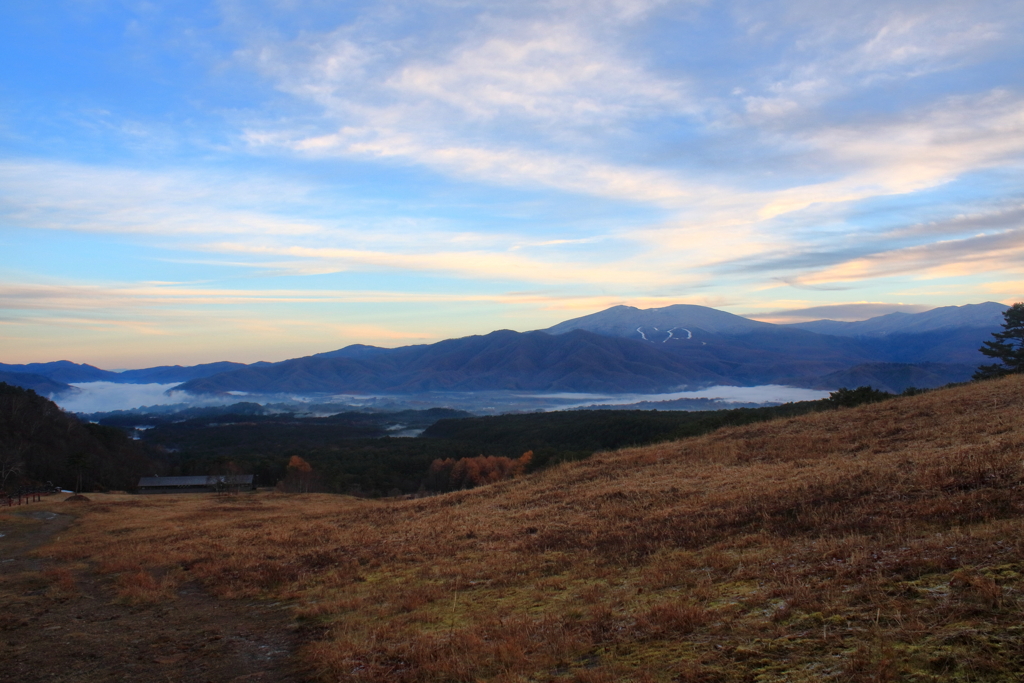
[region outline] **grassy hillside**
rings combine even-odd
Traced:
[[[603,454],[491,486],[418,500],[372,501],[322,495],[255,494],[230,497],[123,497],[85,507],[81,520],[48,553],[70,563],[91,560],[100,571],[116,574],[124,600],[140,603],[172,600],[177,583],[197,579],[222,596],[288,599],[312,636],[302,655],[317,678],[327,681],[969,681],[1016,681],[1024,667],[1024,599],[1024,377],[1018,376],[852,408],[727,429],[692,439]]]

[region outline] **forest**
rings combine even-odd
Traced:
[[[451,488],[429,472],[434,461],[484,457],[518,459],[528,452],[533,454],[526,470],[533,471],[561,462],[584,459],[597,451],[657,443],[706,433],[720,427],[793,416],[829,408],[828,400],[769,407],[700,412],[619,410],[585,410],[475,417],[451,410],[407,411],[403,413],[343,413],[327,417],[302,417],[291,414],[262,415],[225,412],[175,422],[165,416],[162,422],[138,432],[144,443],[162,450],[168,474],[190,475],[241,472],[256,474],[262,485],[273,485],[287,477],[289,459],[297,455],[313,469],[305,486],[307,490],[377,497]],[[393,437],[386,425],[426,427],[419,437]],[[100,419],[105,426],[125,420]]]
[[[441,408],[395,412],[345,412],[323,417],[277,412],[253,403],[166,413],[119,412],[75,417],[31,391],[0,384],[0,446],[6,487],[49,483],[78,490],[131,490],[141,475],[203,475],[237,473],[254,474],[262,487],[295,480],[294,462],[303,462],[301,490],[379,497],[464,488],[564,462],[582,460],[599,451],[646,445],[706,434],[724,426],[737,426],[885,399],[891,395],[865,387],[835,392],[830,399],[766,407],[694,412],[643,410],[582,410],[476,417],[462,411]]]
[[[0,382],[0,490],[13,490],[54,486],[78,490],[123,490],[135,488],[139,476],[160,471],[164,466],[159,451],[128,437],[124,431],[116,427],[83,422],[33,391]]]

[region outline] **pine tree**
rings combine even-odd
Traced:
[[[980,366],[974,375],[974,379],[985,379],[1004,376],[1010,374],[1024,372],[1024,303],[1016,303],[1004,312],[1004,322],[1002,331],[993,333],[993,340],[985,341],[979,351],[990,358],[998,359],[999,363]]]

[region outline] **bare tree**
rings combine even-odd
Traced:
[[[7,481],[10,477],[15,476],[23,472],[24,466],[24,462],[19,449],[12,447],[6,447],[0,450],[0,490],[6,490]]]
[[[75,489],[75,493],[82,493],[82,487],[83,469],[88,461],[88,454],[80,450],[74,450],[68,457],[68,462],[69,466],[77,470],[77,484]]]

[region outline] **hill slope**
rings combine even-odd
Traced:
[[[198,580],[222,595],[288,597],[315,635],[302,654],[323,680],[398,681],[482,680],[627,681],[1016,680],[1024,665],[1020,611],[1024,603],[1024,377],[1018,376],[855,408],[724,430],[699,438],[609,453],[509,482],[419,500],[376,502],[326,496],[181,499],[179,503],[127,500],[88,514],[52,553],[74,561],[86,555],[101,567],[139,566],[159,573],[172,595],[175,581]]]
[[[23,485],[32,488],[49,481],[54,485],[69,488],[76,486],[80,477],[83,490],[133,489],[138,481],[138,476],[152,472],[160,467],[143,448],[141,444],[131,440],[120,429],[82,422],[62,410],[55,404],[32,391],[0,382],[0,471],[5,471],[17,464],[17,471],[6,479],[6,487],[14,491]]]
[[[909,388],[931,388],[953,383],[970,381],[976,369],[976,366],[929,363],[868,363],[825,375],[816,380],[817,384],[824,387],[852,387],[870,386],[876,389],[898,394]]]

